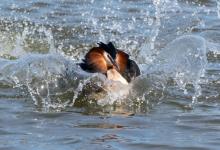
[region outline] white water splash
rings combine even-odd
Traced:
[[[12,57],[19,58],[33,52],[38,53],[56,53],[57,51],[54,44],[54,41],[51,29],[46,29],[45,27],[41,26],[32,26],[28,27],[24,27],[22,32],[7,34],[1,33],[0,36],[1,37],[0,44],[0,56],[8,55]],[[12,37],[7,37],[7,36],[11,36]],[[10,43],[7,42],[11,41],[10,42]]]
[[[158,53],[158,51],[159,50],[155,49],[155,43],[160,31],[161,25],[161,21],[165,18],[169,18],[168,14],[167,13],[166,14],[167,10],[175,12],[180,10],[180,8],[177,1],[163,0],[153,0],[153,4],[155,8],[155,14],[154,12],[155,19],[151,18],[149,18],[149,13],[146,14],[148,14],[146,17],[148,18],[146,24],[151,27],[151,29],[149,39],[145,40],[145,43],[143,43],[140,49],[139,56],[139,62],[145,64],[151,63],[155,58],[155,57]]]
[[[193,96],[192,97],[192,104],[196,103],[197,99],[201,94],[201,86],[200,88],[201,79],[204,75],[207,63],[206,52],[207,47],[205,39],[199,36],[189,35],[185,36],[183,36],[175,40],[169,44],[167,46],[161,53],[159,56],[160,63],[163,67],[160,66],[163,72],[169,76],[169,77],[173,77],[176,82],[180,88],[184,91],[185,94],[187,94],[186,85],[189,84],[193,84],[194,88],[195,91]]]

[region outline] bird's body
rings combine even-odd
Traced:
[[[120,50],[116,49],[112,43],[111,42],[107,44],[102,43],[98,43],[100,47],[93,47],[85,56],[82,63],[80,63],[80,67],[85,71],[93,73],[97,72],[105,74],[109,80],[118,81],[119,81],[124,84],[128,84],[131,80],[140,75],[140,71],[138,65],[133,60],[129,59],[129,55],[126,53]]]

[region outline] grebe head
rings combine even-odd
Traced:
[[[117,70],[118,71],[119,71],[119,67],[115,60],[114,60],[110,54],[105,51],[104,50],[103,55],[104,57],[108,66],[110,67],[108,68],[113,68]]]

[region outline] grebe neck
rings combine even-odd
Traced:
[[[127,80],[123,77],[122,76],[116,69],[113,68],[106,71],[108,72],[105,74],[107,74],[107,78],[110,80],[116,81],[120,81],[122,83],[127,85],[128,84]]]

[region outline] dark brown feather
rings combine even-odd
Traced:
[[[138,66],[135,61],[134,61],[130,59],[129,60],[129,55],[126,53],[120,50],[118,50],[116,57],[116,63],[118,64],[120,72],[121,75],[129,82],[136,77],[140,75],[140,70]]]
[[[116,56],[116,63],[118,64],[120,73],[122,74],[126,69],[127,67],[129,56],[128,54],[120,50],[118,50]]]
[[[95,47],[91,49],[86,55],[83,63],[80,63],[81,68],[86,71],[89,72],[93,73],[98,72],[106,74],[104,73],[106,73],[108,68],[107,64],[103,55],[104,50],[102,48],[98,47]]]

